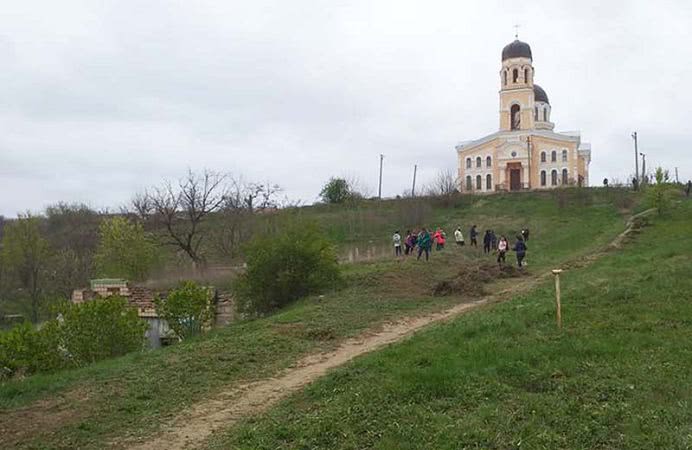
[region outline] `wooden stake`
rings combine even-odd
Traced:
[[[561,309],[560,277],[561,269],[551,270],[555,277],[556,301],[556,306],[557,320],[558,328],[562,328]]]

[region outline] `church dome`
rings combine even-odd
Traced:
[[[548,97],[544,89],[542,89],[539,85],[535,84],[534,84],[533,88],[534,94],[534,98],[535,102],[540,102],[549,103]]]
[[[526,43],[522,42],[517,39],[511,43],[505,46],[502,51],[502,61],[512,58],[524,57],[532,60],[532,54],[530,46]]]

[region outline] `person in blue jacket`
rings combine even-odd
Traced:
[[[523,267],[523,261],[526,255],[527,247],[522,236],[518,234],[517,239],[513,249],[516,253],[518,267]]]

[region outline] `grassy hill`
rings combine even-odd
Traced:
[[[484,448],[572,449],[577,448],[680,449],[692,447],[692,351],[689,344],[692,338],[692,251],[692,202],[687,202],[666,218],[657,218],[632,243],[587,267],[563,273],[563,330],[556,328],[552,282],[512,301],[460,317],[451,323],[435,326],[409,340],[364,357],[334,372],[259,418],[245,421],[241,426],[217,437],[210,447],[260,449],[317,448],[437,449]]]
[[[438,311],[473,299],[463,292],[442,297],[432,295],[433,285],[489,259],[476,249],[451,247],[433,255],[430,263],[389,259],[345,265],[346,285],[339,290],[304,299],[267,318],[233,324],[197,339],[158,351],[130,355],[79,369],[15,380],[0,385],[0,447],[101,448],[147,437],[188,407],[230,386],[274,375],[306,355],[336,347],[343,340],[398,318]],[[445,227],[449,233],[459,224],[466,231],[472,223],[512,237],[522,226],[531,228],[528,273],[539,273],[602,247],[624,228],[625,217],[629,214],[621,192],[574,190],[556,194],[535,193],[481,197],[461,197],[448,204],[417,200],[363,204],[358,208],[312,207],[297,212],[314,218],[324,225],[327,233],[344,246],[375,242],[387,245],[392,231],[416,223]],[[260,422],[270,440],[262,440],[251,432],[251,424],[219,442],[236,442],[239,446],[273,448],[278,444],[293,448],[320,428],[309,427],[299,434],[300,420],[310,420],[310,413],[302,419],[294,414],[285,426],[270,432],[280,412],[275,412]],[[500,329],[506,342],[519,342],[524,328],[514,302],[480,314],[500,314],[476,322],[487,323],[462,341],[472,342],[479,335],[478,346]],[[538,297],[527,298],[528,305],[518,312],[540,311],[543,316],[548,316],[550,291],[544,288]],[[513,283],[512,279],[492,281],[485,289],[490,292]],[[460,368],[450,365],[449,371],[430,376],[448,386],[444,378]],[[517,323],[508,336],[500,325],[510,320]],[[369,433],[352,441],[356,447],[371,445],[373,441],[359,441]],[[587,283],[579,288],[592,296],[596,288]],[[429,360],[438,357],[430,342]],[[552,322],[542,317],[540,326],[549,327]],[[570,305],[565,312],[569,324],[571,317]],[[422,385],[434,390],[437,382]],[[341,398],[337,408],[344,405],[348,397]],[[307,406],[307,399],[293,401]],[[307,392],[326,392],[317,387]],[[573,286],[568,274],[565,285]],[[281,430],[291,431],[282,439]],[[425,363],[421,367],[438,367]]]

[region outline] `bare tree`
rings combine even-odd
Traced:
[[[247,183],[240,179],[231,180],[230,187],[227,193],[221,210],[222,216],[221,226],[218,235],[218,243],[221,250],[226,256],[233,257],[237,255],[241,244],[250,238],[255,227],[256,219],[256,213],[270,211],[281,207],[282,202],[278,199],[278,195],[282,190],[278,185],[269,183]]]
[[[178,248],[188,255],[195,267],[203,267],[205,262],[204,256],[201,250],[201,246],[206,234],[203,224],[209,215],[220,210],[226,200],[226,176],[215,172],[206,170],[201,174],[196,174],[191,171],[176,184],[167,181],[161,186],[155,188],[133,200],[133,208],[141,215],[153,219],[162,225],[166,231],[165,243]]]
[[[458,193],[459,184],[457,178],[452,170],[447,169],[445,170],[440,170],[433,180],[426,188],[426,193],[431,196],[441,196],[448,197]]]

